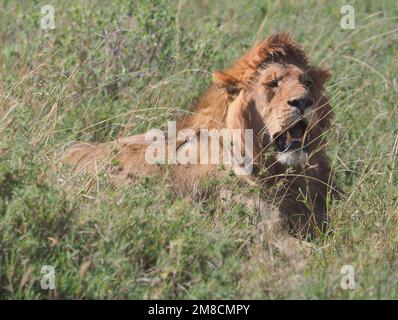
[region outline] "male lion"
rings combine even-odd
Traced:
[[[330,125],[332,114],[332,110],[324,93],[324,83],[330,76],[329,71],[312,66],[305,53],[291,38],[289,34],[276,34],[257,44],[229,68],[223,72],[213,72],[213,84],[195,105],[190,115],[178,121],[178,129],[193,129],[181,141],[173,142],[177,147],[177,155],[198,148],[198,144],[193,144],[191,139],[210,139],[199,134],[200,129],[253,129],[253,134],[251,159],[252,167],[251,173],[243,176],[243,181],[259,186],[262,191],[259,196],[260,201],[267,202],[265,195],[273,186],[277,186],[276,195],[279,199],[276,209],[278,218],[291,233],[305,237],[312,236],[324,231],[328,221],[327,214],[327,200],[336,193],[332,172],[325,152],[326,144],[324,134]],[[102,164],[104,169],[115,182],[123,182],[137,176],[143,176],[159,172],[164,173],[159,165],[147,163],[145,155],[148,145],[144,135],[138,135],[112,142],[94,145],[88,144],[78,144],[69,149],[64,156],[66,162],[74,165],[77,171]],[[174,189],[184,194],[191,194],[201,180],[220,176],[219,165],[180,163],[168,167],[166,171]],[[117,158],[118,168],[110,167],[110,157]],[[243,136],[241,148],[243,153],[247,142]],[[172,140],[165,140],[168,149]]]

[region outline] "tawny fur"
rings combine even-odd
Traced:
[[[327,212],[327,198],[336,194],[332,173],[326,154],[326,141],[323,134],[329,128],[332,115],[332,110],[324,93],[323,85],[330,75],[329,71],[311,66],[305,53],[291,38],[287,33],[272,36],[257,44],[231,66],[223,72],[214,72],[213,83],[193,107],[192,115],[178,120],[178,129],[189,128],[196,132],[200,129],[254,129],[254,168],[251,175],[243,177],[244,181],[259,186],[265,193],[277,185],[275,197],[279,199],[277,206],[277,214],[290,232],[305,237],[325,230],[328,221]],[[73,145],[63,156],[65,162],[73,165],[78,173],[86,169],[104,170],[116,183],[130,181],[135,177],[141,177],[158,172],[166,174],[174,189],[183,194],[191,194],[201,180],[222,175],[216,165],[174,165],[165,170],[162,166],[147,164],[144,156],[146,147],[144,135],[126,138],[113,142],[94,145],[88,144]],[[308,162],[300,166],[291,168],[278,162],[276,155],[272,152],[274,136],[295,123],[298,114],[286,102],[296,95],[309,95],[316,102],[308,114],[310,142],[308,148]],[[281,89],[275,90],[267,88],[265,84],[272,78],[284,74]],[[306,88],[301,82],[304,76],[313,82],[311,89]],[[118,166],[111,166],[111,159],[117,159]]]

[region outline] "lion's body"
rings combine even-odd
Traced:
[[[182,194],[191,193],[195,185],[202,178],[216,175],[217,169],[216,165],[203,165],[199,164],[195,165],[160,165],[147,163],[145,156],[147,145],[134,142],[135,137],[130,137],[132,143],[128,138],[110,143],[95,144],[79,144],[71,147],[64,156],[65,162],[75,165],[75,172],[81,172],[89,170],[98,172],[106,172],[113,183],[118,184],[129,183],[133,181],[137,178],[157,174],[167,174],[175,190]]]
[[[214,83],[197,102],[193,115],[179,120],[177,130],[189,128],[195,132],[199,143],[200,139],[199,129],[253,129],[255,137],[254,145],[253,172],[249,175],[245,176],[243,180],[257,185],[265,191],[276,187],[275,197],[278,201],[273,203],[284,221],[288,221],[288,225],[293,232],[315,233],[317,228],[327,221],[326,214],[328,194],[333,192],[332,174],[325,151],[326,143],[322,135],[330,124],[331,110],[323,93],[323,83],[328,75],[326,71],[312,69],[309,73],[318,86],[313,90],[312,97],[320,105],[312,113],[309,121],[312,140],[308,147],[309,156],[307,163],[290,168],[275,156],[264,153],[273,142],[276,136],[292,123],[293,112],[285,102],[295,89],[300,94],[306,94],[306,89],[293,81],[309,68],[308,61],[303,51],[285,35],[271,37],[253,48],[224,73],[215,75]],[[181,194],[193,194],[202,180],[226,174],[216,164],[159,165],[146,163],[145,154],[148,146],[143,134],[112,142],[95,145],[85,144],[75,145],[63,155],[66,162],[75,165],[76,173],[88,168],[95,171],[105,170],[115,183],[129,182],[136,177],[141,177],[158,173],[165,174],[175,190]],[[264,93],[262,82],[270,75],[261,71],[265,62],[279,55],[296,70],[290,72],[285,66],[278,65],[279,71],[290,73],[293,80],[283,80],[289,88],[286,92],[275,93],[274,106],[268,101],[269,93]],[[199,148],[188,141],[177,146],[177,152],[184,152],[184,148]],[[236,88],[234,82],[230,88],[219,90],[226,83],[231,86],[231,79],[242,85],[242,90]],[[268,198],[260,194],[259,198],[266,203]],[[267,104],[268,108],[259,108],[263,104]],[[268,131],[264,133],[265,124]]]

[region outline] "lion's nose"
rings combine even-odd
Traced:
[[[298,98],[291,100],[288,101],[288,104],[300,110],[302,114],[303,112],[304,114],[305,109],[309,107],[313,104],[313,99],[305,97],[301,97],[303,98]]]

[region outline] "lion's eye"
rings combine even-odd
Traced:
[[[278,87],[278,82],[277,80],[273,80],[271,81],[266,83],[266,86],[270,88],[274,88]]]
[[[313,81],[311,80],[306,80],[303,82],[306,87],[311,88],[313,85]]]

